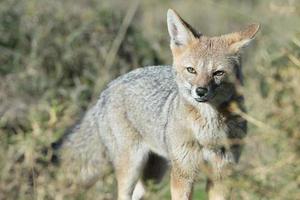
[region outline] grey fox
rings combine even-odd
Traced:
[[[79,170],[79,182],[86,184],[92,184],[105,172],[108,165],[112,164],[117,179],[118,195],[118,200],[141,199],[145,191],[142,178],[144,170],[158,167],[164,162],[149,162],[150,156],[157,155],[163,158],[171,169],[171,192],[172,200],[187,200],[192,198],[192,192],[193,184],[199,172],[206,172],[208,177],[207,186],[209,199],[229,199],[230,190],[223,181],[230,175],[226,172],[239,160],[242,144],[242,140],[246,134],[246,121],[234,112],[234,107],[244,110],[244,100],[239,88],[242,86],[242,80],[240,50],[252,40],[259,29],[259,25],[255,24],[248,26],[245,30],[216,37],[208,37],[196,31],[173,10],[169,9],[167,15],[168,30],[171,40],[170,45],[173,57],[173,66],[153,66],[140,68],[123,75],[111,82],[101,94],[99,99],[93,107],[89,109],[82,120],[63,141],[61,149],[63,159],[71,161],[67,166],[73,166]],[[167,167],[162,167],[157,173],[162,175]]]

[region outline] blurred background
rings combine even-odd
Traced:
[[[187,21],[204,34],[211,36],[236,31],[253,22],[261,23],[261,29],[254,42],[244,53],[245,94],[248,112],[244,117],[249,121],[249,131],[241,161],[233,181],[235,199],[278,199],[293,200],[300,199],[300,84],[300,0],[294,0],[190,0],[186,1],[172,0],[131,0],[0,0],[0,199],[113,199],[116,190],[113,175],[109,175],[87,191],[80,191],[75,194],[70,192],[69,187],[57,174],[57,166],[51,163],[52,152],[50,147],[52,143],[62,136],[66,129],[76,122],[88,107],[94,103],[101,91],[109,81],[131,70],[142,66],[172,63],[166,24],[166,10],[171,7],[178,11]],[[146,199],[170,199],[168,177],[159,185],[147,184],[150,189]],[[195,199],[206,199],[203,177],[196,186]]]

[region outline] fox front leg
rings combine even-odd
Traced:
[[[221,180],[217,180],[213,181],[210,179],[208,179],[207,182],[206,189],[208,193],[209,200],[227,200],[231,199],[230,195],[231,191],[230,187],[225,182]]]
[[[194,182],[193,178],[188,177],[181,174],[179,169],[173,168],[172,167],[171,174],[171,194],[172,200],[192,200],[193,186],[193,182]]]

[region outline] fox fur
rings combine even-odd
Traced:
[[[173,10],[169,9],[167,15],[168,30],[171,38],[170,45],[173,57],[173,66],[153,66],[136,69],[112,81],[101,94],[96,104],[88,110],[81,122],[65,137],[61,146],[62,160],[68,160],[67,168],[77,168],[78,170],[74,175],[78,178],[78,182],[87,185],[92,184],[107,171],[107,166],[112,165],[117,179],[118,195],[118,200],[136,200],[141,199],[145,191],[142,178],[146,169],[159,169],[156,175],[161,176],[168,166],[171,170],[171,192],[172,200],[185,200],[192,199],[192,188],[198,174],[202,172],[208,176],[207,187],[210,199],[228,199],[230,195],[230,190],[224,182],[228,175],[227,171],[238,162],[246,133],[247,125],[245,120],[233,111],[235,106],[244,111],[244,98],[240,91],[242,84],[241,59],[240,51],[253,39],[259,28],[255,23],[240,31],[216,37],[208,37],[196,31]],[[163,162],[149,162],[153,156],[159,156]]]

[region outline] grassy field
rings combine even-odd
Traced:
[[[0,199],[18,200],[31,199],[113,199],[116,189],[113,175],[109,175],[105,180],[101,181],[88,191],[80,191],[75,194],[71,193],[70,187],[57,173],[57,166],[51,163],[52,152],[50,144],[58,139],[84,112],[96,100],[102,89],[108,82],[121,74],[138,67],[159,64],[172,64],[166,25],[166,11],[170,7],[176,10],[195,27],[206,35],[216,35],[238,30],[251,22],[261,22],[261,30],[253,44],[244,54],[245,94],[247,102],[248,113],[245,117],[250,125],[244,153],[233,181],[235,199],[256,200],[256,199],[295,200],[300,198],[300,18],[300,2],[296,0],[266,0],[262,1],[256,0],[197,0],[182,1],[176,0],[127,1],[117,0],[110,1],[100,0],[0,0]],[[150,184],[146,199],[170,199],[168,177],[159,185]],[[204,177],[196,187],[195,199],[206,199],[204,191]]]

